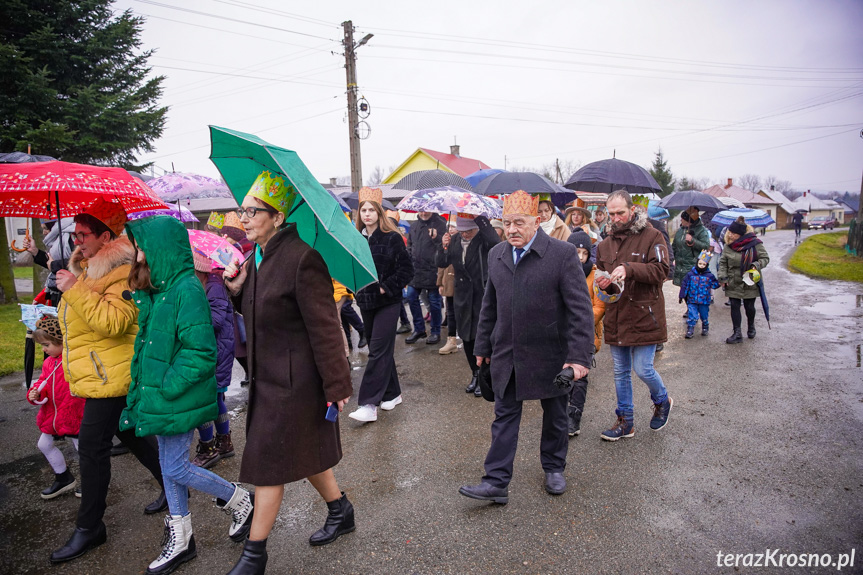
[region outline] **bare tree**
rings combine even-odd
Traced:
[[[508,171],[519,172],[530,172],[542,175],[550,180],[563,185],[582,165],[580,161],[576,160],[568,160],[558,160],[554,162],[549,162],[537,167],[523,166],[524,167],[515,166],[511,167]]]
[[[377,165],[372,171],[369,175],[366,180],[366,185],[371,186],[377,185],[381,183],[386,176],[384,170],[381,166]]]
[[[707,188],[709,180],[706,178],[691,178],[683,175],[676,183],[676,190],[680,191],[691,190],[702,190]]]
[[[352,182],[350,176],[341,176],[336,178],[336,185],[340,187],[350,187]]]
[[[764,183],[764,189],[770,190],[771,188],[781,193],[784,193],[790,190],[792,185],[790,181],[786,180],[779,180],[775,175],[770,175],[765,178]]]
[[[752,174],[744,174],[738,178],[738,185],[743,188],[749,190],[753,192],[757,192],[761,187],[761,179],[758,175]]]

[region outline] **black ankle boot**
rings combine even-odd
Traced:
[[[756,330],[754,324],[754,322],[748,324],[747,335],[748,339],[754,339],[756,335]]]
[[[41,491],[40,495],[42,499],[52,499],[58,496],[71,491],[75,489],[76,480],[68,469],[61,474],[55,474],[55,480],[51,486]]]
[[[91,529],[85,529],[80,527],[76,527],[72,535],[64,546],[54,551],[49,559],[53,563],[59,563],[72,560],[82,556],[90,550],[106,542],[106,531],[104,523],[100,523],[98,527]]]
[[[341,498],[331,502],[327,502],[327,507],[329,512],[324,526],[312,535],[309,541],[311,545],[316,546],[324,545],[332,542],[340,536],[355,531],[354,510],[352,505],[343,492]]]
[[[730,337],[726,339],[726,344],[737,344],[742,342],[742,333],[740,327],[733,328],[733,333]]]
[[[256,541],[246,539],[241,557],[228,574],[229,575],[264,575],[268,557],[266,549],[267,539]]]
[[[162,512],[168,509],[168,505],[164,489],[162,489],[160,494],[158,498],[145,507],[144,512],[145,514],[150,515]]]
[[[474,372],[471,379],[469,385],[465,389],[465,393],[473,393],[478,385],[478,377],[476,372]]]

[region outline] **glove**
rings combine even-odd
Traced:
[[[554,378],[554,382],[557,387],[562,390],[566,391],[570,391],[573,386],[574,374],[572,367],[568,367],[563,370]]]

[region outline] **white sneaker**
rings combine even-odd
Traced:
[[[373,422],[377,420],[377,408],[373,405],[362,405],[355,411],[349,414],[349,417],[361,422]]]
[[[389,401],[382,402],[380,405],[380,408],[387,411],[394,409],[398,405],[402,403],[402,399],[401,394],[395,398]]]

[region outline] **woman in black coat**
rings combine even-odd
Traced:
[[[501,240],[488,219],[483,216],[477,216],[473,220],[459,216],[457,222],[458,233],[453,236],[445,234],[435,263],[440,267],[453,266],[455,274],[455,284],[454,305],[458,332],[461,336],[466,357],[472,372],[472,377],[465,391],[481,397],[480,389],[477,385],[478,366],[473,352],[483,295],[488,275],[487,262],[489,250]]]
[[[397,325],[402,301],[402,290],[412,278],[415,270],[401,236],[383,212],[380,191],[364,188],[359,191],[359,215],[356,228],[367,237],[378,275],[378,281],[360,290],[356,295],[356,301],[362,313],[369,350],[369,357],[361,384],[358,399],[359,408],[348,416],[363,423],[377,420],[377,405],[389,411],[402,402],[399,382],[393,355]]]

